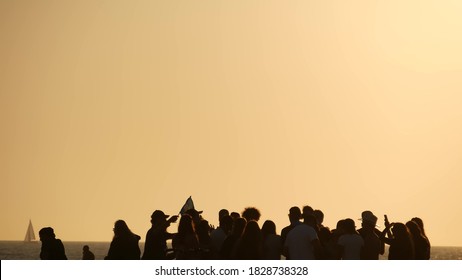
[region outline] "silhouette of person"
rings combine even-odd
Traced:
[[[419,226],[419,227],[421,231],[422,236],[426,239],[430,247],[428,253],[428,259],[430,258],[431,252],[431,247],[429,239],[425,232],[423,220],[422,219],[418,217],[415,217],[410,220],[414,222]]]
[[[316,225],[316,218],[311,214],[307,214],[309,215],[304,216],[304,222],[294,227],[287,235],[287,237],[283,247],[284,255],[287,259],[294,260],[310,260],[319,259],[321,254],[322,250],[318,236],[315,229],[312,225]]]
[[[282,229],[281,234],[281,244],[284,245],[288,233],[296,226],[302,223],[300,222],[301,216],[301,211],[299,207],[295,206],[289,209],[289,213],[288,215],[290,223],[290,224]]]
[[[390,223],[386,222],[386,226],[382,233],[380,237],[385,243],[390,245],[389,249],[388,260],[411,260],[415,258],[414,253],[414,246],[411,235],[408,229],[405,224],[401,223]],[[389,231],[391,227],[391,232]],[[388,235],[388,238],[385,236]]]
[[[124,220],[117,220],[115,223],[113,231],[114,231],[114,236],[107,254],[105,258],[107,260],[139,260],[141,252],[140,253],[139,244],[140,237],[132,232],[131,231]]]
[[[276,234],[276,226],[274,222],[270,220],[266,220],[263,225],[261,230],[262,234],[263,255],[263,259],[269,260],[273,259],[274,260],[281,260],[282,248],[281,237]]]
[[[155,210],[151,216],[151,227],[148,231],[146,235],[145,245],[142,260],[162,260],[169,259],[167,245],[167,241],[173,238],[174,234],[167,232],[168,227],[173,223],[177,221],[178,216],[173,216],[168,219],[169,215],[165,215],[163,211],[159,210]]]
[[[307,205],[305,205],[302,210],[302,214],[304,218],[305,216],[309,215],[313,215],[314,214],[314,210],[311,206]]]
[[[362,249],[364,245],[364,241],[355,228],[355,224],[354,220],[348,218],[344,220],[343,226],[345,231],[343,235],[340,236],[338,240],[339,250],[339,256],[344,260],[360,260],[361,254]]]
[[[235,258],[236,254],[236,245],[237,241],[241,238],[243,232],[246,225],[246,220],[243,218],[237,218],[234,222],[232,228],[231,234],[227,236],[223,243],[219,254],[221,259],[231,259]]]
[[[221,209],[218,214],[219,221],[221,217],[227,216],[229,215],[229,211],[226,209]]]
[[[315,216],[317,224],[318,229],[322,228],[323,227],[324,227],[323,223],[324,219],[324,214],[321,210],[317,209],[315,210],[314,210],[312,214]]]
[[[409,230],[412,236],[412,239],[414,243],[414,247],[415,259],[418,260],[429,260],[430,258],[430,244],[428,240],[421,232],[421,230],[418,224],[413,221],[407,221],[406,226]]]
[[[378,219],[372,212],[367,210],[362,212],[361,216],[362,226],[358,231],[362,237],[364,241],[364,247],[362,252],[361,259],[366,260],[378,260],[380,255],[384,254],[384,242],[380,238],[381,232],[376,228],[376,224]]]
[[[95,256],[93,252],[91,252],[88,245],[84,245],[83,247],[82,256],[82,260],[95,260]]]
[[[172,242],[172,246],[175,252],[176,259],[181,260],[186,260],[199,259],[199,243],[197,235],[195,229],[192,216],[184,213],[181,217],[178,228],[178,233],[173,237]]]
[[[53,228],[49,227],[45,227],[40,230],[39,233],[40,240],[42,244],[41,248],[40,257],[41,260],[67,260],[67,257],[65,253],[65,249],[63,244],[61,240],[56,238]]]
[[[232,220],[235,220],[241,217],[239,213],[237,212],[231,212],[230,216],[234,219]]]
[[[262,259],[262,236],[260,228],[256,220],[251,220],[247,222],[241,238],[237,241],[236,246],[236,254],[235,258],[241,260],[257,260]]]
[[[216,253],[220,252],[223,243],[226,238],[230,233],[232,228],[233,222],[234,222],[231,216],[227,215],[223,215],[225,216],[220,216],[219,225],[219,227],[212,231],[210,235],[211,239],[211,243],[213,251]]]
[[[198,240],[199,242],[199,258],[203,260],[209,260],[214,258],[214,253],[212,249],[212,242],[210,234],[210,226],[208,221],[206,220],[202,220],[199,224],[199,226],[196,231]]]
[[[318,236],[321,244],[322,250],[321,259],[326,259],[330,260],[333,259],[337,259],[338,253],[338,246],[336,242],[338,239],[334,242],[333,235],[329,228],[324,226],[319,229],[319,233]]]

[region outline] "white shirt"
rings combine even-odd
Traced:
[[[292,260],[315,260],[314,250],[311,241],[318,239],[317,233],[312,227],[305,224],[299,224],[292,229],[288,234],[285,242],[284,247],[288,254],[288,258]]]
[[[342,259],[347,260],[359,260],[361,256],[361,250],[364,245],[364,241],[362,237],[358,234],[345,234],[341,236],[340,236],[338,240],[338,245],[342,246],[343,248],[343,252]]]

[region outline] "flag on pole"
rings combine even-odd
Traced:
[[[195,209],[193,201],[191,195],[186,201],[182,208],[181,207],[180,214],[184,214],[187,211],[191,209]]]

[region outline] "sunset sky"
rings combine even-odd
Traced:
[[[462,0],[431,1],[257,1],[251,0],[229,1],[94,1],[0,0],[0,240],[22,240],[30,218],[37,232],[42,227],[51,226],[62,241],[111,241],[114,221],[121,218],[144,240],[152,212],[157,209],[176,215],[189,195],[211,224],[217,225],[218,211],[222,208],[240,212],[247,206],[255,206],[262,211],[261,226],[266,219],[274,220],[278,232],[289,223],[287,216],[289,207],[309,205],[325,212],[325,225],[334,228],[338,220],[348,218],[359,219],[363,210],[371,210],[377,215],[382,229],[384,213],[393,221],[405,222],[417,216],[423,219],[432,245],[462,246]]]

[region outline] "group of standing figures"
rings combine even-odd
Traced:
[[[423,222],[420,218],[413,218],[406,223],[390,223],[385,215],[384,228],[381,232],[377,227],[377,218],[370,210],[361,213],[361,228],[356,229],[355,221],[349,218],[338,221],[335,229],[330,229],[323,225],[324,215],[321,210],[315,210],[307,205],[301,210],[298,206],[290,207],[288,216],[290,224],[282,229],[280,235],[277,233],[275,223],[268,219],[259,227],[260,211],[253,207],[246,208],[241,214],[223,209],[219,211],[219,226],[215,229],[201,216],[202,212],[191,208],[180,216],[166,216],[162,210],[155,210],[151,216],[151,226],[146,235],[144,250],[142,254],[139,245],[140,237],[132,232],[123,220],[116,221],[114,227],[114,236],[105,259],[112,260],[133,260],[137,259],[150,260],[187,259],[209,260],[214,259],[232,259],[255,260],[275,259],[308,260],[312,259],[376,260],[385,253],[385,244],[389,244],[388,259],[399,260],[430,259],[430,243],[425,233]],[[41,259],[66,259],[64,248],[61,241],[55,238],[53,228],[45,228],[40,231],[40,238],[42,242]],[[179,219],[178,233],[169,233],[168,228]],[[88,248],[84,248],[84,259],[94,259],[94,255],[89,257]],[[167,245],[171,240],[171,246]]]

